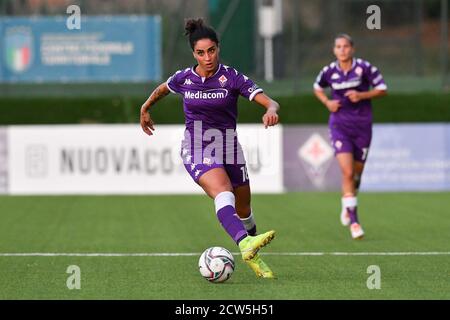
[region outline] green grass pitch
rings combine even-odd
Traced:
[[[338,193],[290,193],[278,195],[253,195],[252,204],[259,231],[274,229],[277,233],[275,240],[261,251],[263,257],[277,275],[277,280],[258,279],[236,254],[236,269],[230,280],[222,284],[210,284],[200,276],[197,265],[199,254],[209,246],[223,246],[236,253],[237,248],[221,227],[215,216],[213,202],[205,196],[0,196],[0,299],[450,299],[450,193],[362,193],[359,197],[360,218],[367,236],[363,241],[351,241],[349,231],[339,224],[340,197]],[[191,256],[10,256],[6,253],[199,253]],[[81,289],[69,290],[65,282],[70,275],[66,271],[69,265],[78,265],[81,271]],[[381,288],[369,290],[366,281],[372,275],[366,272],[369,265],[378,265],[381,271]],[[385,252],[440,253],[435,255],[372,255]],[[325,253],[322,255],[278,255],[285,252],[312,253]],[[346,253],[372,253],[357,255],[333,255],[337,252]]]

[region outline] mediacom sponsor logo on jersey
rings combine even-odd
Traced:
[[[208,99],[206,100],[213,99],[223,99],[227,97],[228,95],[228,90],[226,89],[208,89],[210,90],[198,91],[195,92],[187,91],[184,94],[184,98],[187,99]]]

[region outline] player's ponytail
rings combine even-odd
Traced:
[[[204,24],[204,20],[200,18],[198,19],[188,19],[185,24],[185,33],[189,38],[189,42],[193,51],[195,44],[198,40],[205,39],[209,39],[219,45],[218,37],[215,31],[210,27]]]

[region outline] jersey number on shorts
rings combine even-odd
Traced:
[[[244,166],[240,168],[242,172],[242,177],[243,177],[242,181],[245,182],[247,180],[249,180],[248,174],[246,166]]]

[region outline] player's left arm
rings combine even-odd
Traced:
[[[262,121],[265,127],[265,128],[276,125],[279,121],[279,117],[278,112],[280,108],[280,106],[276,101],[272,99],[264,93],[263,92],[256,94],[256,95],[253,100],[254,101],[260,105],[266,108],[266,111],[262,118]]]
[[[355,103],[360,101],[362,100],[371,99],[379,97],[384,96],[387,94],[387,90],[383,89],[384,90],[376,89],[372,89],[372,90],[361,92],[354,90],[350,90],[345,93],[345,96],[349,98],[351,102]]]

